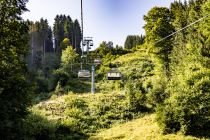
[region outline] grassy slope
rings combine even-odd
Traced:
[[[109,129],[101,131],[101,132],[89,138],[91,140],[198,140],[199,138],[194,137],[190,136],[186,136],[179,134],[161,135],[161,133],[156,122],[155,121],[155,114],[151,114],[153,115],[147,115],[142,118],[141,118],[128,122],[124,124],[117,125]]]
[[[90,137],[90,140],[118,140],[164,140],[196,140],[200,138],[198,138],[190,136],[185,136],[181,134],[162,135],[155,120],[155,114],[150,114],[141,118],[122,124],[118,124],[113,127],[112,128],[103,130],[97,134],[93,135],[95,136]],[[133,74],[140,71],[142,66],[141,61],[151,61],[150,58],[144,50],[141,50],[134,53],[127,54],[120,57],[113,61],[113,63],[118,62],[121,64],[121,68],[120,66],[119,69],[124,75],[128,76],[129,74]]]
[[[190,136],[186,136],[179,134],[161,135],[161,133],[155,120],[155,114],[148,114],[141,118],[133,120],[123,124],[116,124],[112,127],[109,129],[104,129],[102,130],[98,133],[92,135],[89,139],[92,140],[155,140],[198,140],[199,138],[194,137]],[[34,108],[37,112],[39,110],[42,115],[47,117],[50,120],[58,120],[67,117],[61,112],[63,112],[61,108],[63,108],[63,106],[67,106],[65,104],[65,99],[73,96],[71,95],[67,95],[63,96],[60,96],[60,97],[48,100],[49,101],[42,102],[34,107]],[[90,102],[97,98],[100,98],[105,95],[101,94],[94,95],[88,94],[86,95],[74,95],[79,97],[77,98],[82,98],[86,100],[90,100]],[[111,95],[107,95],[108,98]]]
[[[72,115],[68,113],[68,108],[70,108],[68,104],[69,99],[76,98],[82,99],[87,103],[91,113],[91,118],[87,119],[99,119],[98,121],[104,123],[100,125],[103,125],[108,122],[105,121],[111,121],[107,119],[117,114],[123,114],[124,111],[118,111],[117,108],[115,110],[115,106],[121,106],[126,107],[124,99],[120,99],[118,95],[124,96],[124,92],[119,86],[120,82],[118,81],[116,82],[104,80],[104,81],[97,83],[96,86],[98,88],[100,87],[101,92],[110,94],[101,94],[97,93],[96,95],[87,94],[79,95],[75,95],[71,94],[58,97],[53,95],[49,100],[40,103],[33,107],[32,110],[34,112],[38,112],[49,120],[62,121],[66,121],[67,119],[76,121]],[[147,115],[142,118],[137,119],[123,124],[118,124],[125,121],[116,120],[118,121],[113,120],[114,127],[109,129],[105,129],[99,133],[94,134],[90,139],[93,140],[99,140],[108,139],[106,140],[121,139],[127,140],[131,139],[138,140],[144,139],[143,140],[152,139],[163,140],[161,139],[177,140],[188,139],[190,140],[199,139],[194,137],[188,136],[184,136],[180,134],[162,135],[155,121],[155,114]],[[121,66],[120,65],[119,69],[123,74],[124,76],[128,77],[135,75],[139,76],[144,74],[153,73],[151,72],[146,72],[141,69],[145,64],[145,60],[149,60],[147,64],[150,64],[148,55],[143,51],[133,53],[124,55],[120,57],[113,61],[113,63],[120,62]],[[102,111],[95,108],[99,107],[103,107],[105,105],[112,109],[109,114],[105,114],[100,120],[100,114],[98,117],[98,111]],[[86,119],[82,117],[77,120]],[[106,89],[106,92],[102,91]],[[104,119],[104,122],[100,121]],[[93,113],[96,117],[94,118]],[[80,86],[76,88],[81,88]],[[70,127],[72,124],[69,124]]]

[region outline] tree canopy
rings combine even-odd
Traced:
[[[26,73],[27,72],[25,64],[23,57],[26,56],[28,49],[27,41],[28,37],[27,33],[28,33],[27,27],[22,21],[20,16],[23,12],[27,10],[25,5],[28,0],[16,0],[12,1],[6,0],[1,0],[0,5],[0,65],[0,120],[1,118],[0,125],[0,134],[2,138],[7,139],[17,139],[21,136],[22,130],[21,132],[21,127],[22,119],[26,116],[27,112],[27,107],[30,102],[29,98],[30,94],[30,87],[27,82]]]

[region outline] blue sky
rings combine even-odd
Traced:
[[[84,36],[89,36],[93,37],[94,41],[95,48],[98,47],[100,42],[105,41],[112,41],[115,45],[117,44],[123,46],[127,35],[139,35],[144,33],[143,27],[145,23],[143,19],[143,15],[147,14],[150,9],[155,6],[162,6],[169,7],[170,3],[175,0],[83,0],[84,6]],[[57,14],[63,14],[70,15],[74,19],[78,19],[80,22],[80,0],[28,0],[27,7],[30,11],[23,14],[23,19],[29,19],[33,21],[37,21],[41,18],[47,19],[50,25],[53,26],[54,19]]]

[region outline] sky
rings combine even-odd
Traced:
[[[145,34],[143,27],[145,23],[142,17],[147,14],[150,9],[155,6],[160,6],[169,7],[171,2],[175,0],[83,0],[84,24],[84,37],[93,37],[94,44],[94,48],[97,48],[102,41],[113,41],[114,45],[119,44],[117,45],[123,46],[126,39],[127,35],[138,35]],[[47,19],[51,27],[53,27],[54,19],[56,15],[61,14],[70,15],[73,20],[77,19],[80,21],[81,17],[80,0],[29,0],[26,6],[30,11],[23,14],[23,19],[28,19],[32,21],[38,21],[42,18]]]

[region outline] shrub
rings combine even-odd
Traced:
[[[199,71],[192,73],[191,72],[191,76],[185,77],[186,79],[184,83],[177,83],[177,87],[171,87],[169,91],[174,93],[171,93],[172,96],[167,100],[165,102],[163,105],[158,107],[157,110],[157,119],[160,126],[164,133],[168,133],[180,131],[185,134],[202,135],[207,135],[209,136],[208,130],[210,130],[210,96],[209,92],[210,92],[209,88],[210,84],[210,73],[207,69],[207,71]]]
[[[61,69],[59,69],[55,71],[54,74],[54,80],[53,84],[54,82],[54,86],[55,88],[57,84],[59,81],[61,86],[65,86],[69,79],[69,77],[68,73]]]
[[[61,96],[64,92],[64,90],[61,86],[61,85],[59,81],[56,87],[54,92],[56,95]]]
[[[126,91],[127,91],[126,95],[129,103],[130,109],[131,111],[136,112],[144,112],[148,110],[146,106],[146,93],[143,87],[142,86],[142,82],[138,80],[131,81],[129,81],[126,86]]]
[[[78,120],[72,119],[68,119],[61,121],[57,121],[49,120],[46,118],[42,116],[44,115],[37,113],[32,113],[31,115],[30,113],[25,121],[24,126],[22,130],[23,134],[21,138],[20,136],[20,139],[33,140],[37,139],[40,140],[59,140],[78,139],[87,139],[87,135],[86,135],[80,131],[80,129],[78,126]]]
[[[155,76],[149,79],[145,82],[144,83],[144,88],[146,89],[147,93],[147,103],[151,105],[153,109],[154,108],[159,104],[162,104],[169,96],[166,90],[167,83],[165,82],[167,81],[166,78],[162,77],[157,77]]]

